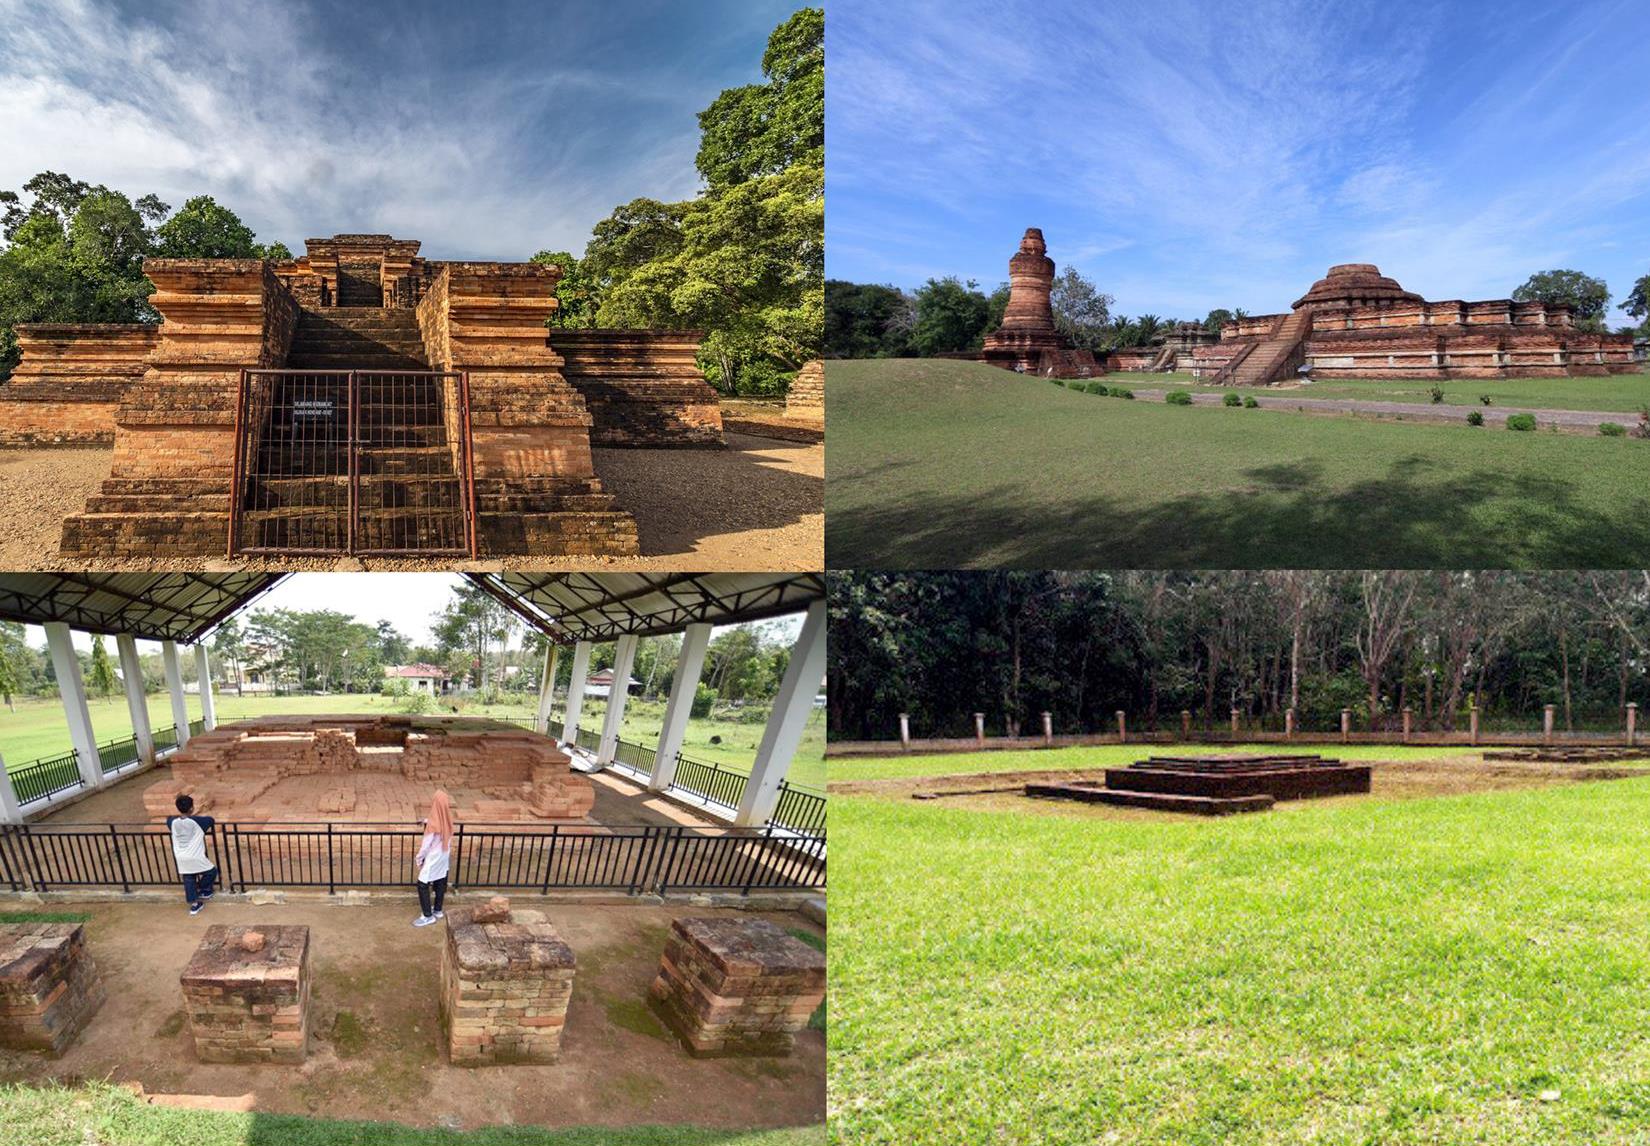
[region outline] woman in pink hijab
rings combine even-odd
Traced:
[[[428,926],[443,918],[443,907],[454,830],[450,796],[439,788],[434,794],[429,816],[424,822],[425,831],[415,857],[416,880],[422,915],[412,923],[417,927]]]

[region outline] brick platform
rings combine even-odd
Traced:
[[[93,961],[85,948],[83,925],[66,923],[0,924],[0,1047],[59,1055],[73,1042],[105,999],[105,990]]]
[[[112,444],[115,434],[116,413],[127,388],[144,377],[147,356],[158,341],[158,326],[147,324],[23,324],[16,328],[22,360],[10,379],[0,387],[0,446],[35,446]]]
[[[551,925],[540,921],[514,921],[504,900],[482,908],[449,908],[446,915],[446,935],[441,974],[441,1017],[447,1048],[452,1065],[473,1066],[557,1061],[576,968],[576,956]]]
[[[823,422],[825,416],[824,363],[816,359],[805,364],[797,374],[786,394],[785,417],[812,422]]]
[[[308,1011],[311,980],[309,965],[309,928],[303,925],[281,925],[252,927],[210,926],[180,979],[189,1023],[199,1061],[213,1063],[302,1063],[307,1055]],[[255,950],[243,938],[251,935],[262,936]]]
[[[150,785],[142,794],[147,814],[157,821],[175,813],[175,796],[184,791],[195,797],[197,811],[246,826],[276,821],[417,822],[425,816],[435,788],[445,788],[452,797],[457,819],[494,824],[581,821],[590,814],[596,796],[592,781],[570,769],[570,758],[546,737],[520,729],[492,727],[491,722],[423,717],[291,716],[228,724],[195,736],[170,761],[170,777]]]
[[[1067,799],[1204,815],[1217,815],[1266,810],[1276,801],[1370,792],[1371,772],[1369,765],[1355,765],[1315,755],[1269,755],[1237,754],[1218,756],[1154,756],[1125,768],[1105,769],[1103,782],[1081,779],[1026,784],[1025,794],[1030,797]]]
[[[591,443],[598,446],[621,447],[725,446],[719,398],[698,367],[697,356],[703,332],[618,329],[555,329],[550,332],[551,347],[565,358],[564,376],[581,394],[592,415]]]
[[[826,967],[824,955],[764,919],[687,918],[675,920],[649,997],[655,1009],[694,1056],[759,1055],[785,1056],[793,1049],[796,1032],[803,1029],[825,995]]]

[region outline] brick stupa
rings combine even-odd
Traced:
[[[1005,369],[1049,377],[1086,377],[1100,372],[1091,351],[1078,349],[1055,326],[1051,298],[1056,263],[1047,256],[1045,240],[1040,228],[1027,228],[1017,253],[1009,260],[1010,295],[1000,327],[986,336],[980,360]]]

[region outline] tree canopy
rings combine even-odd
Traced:
[[[1474,703],[1487,723],[1539,729],[1543,704],[1556,704],[1561,727],[1619,728],[1626,702],[1650,703],[1650,574],[1569,572],[1295,571],[1189,573],[1000,571],[912,573],[856,572],[832,573],[829,589],[829,727],[832,737],[888,739],[896,734],[898,713],[909,713],[916,736],[970,735],[973,711],[986,712],[991,729],[1037,728],[1038,713],[1050,710],[1060,731],[1104,731],[1120,709],[1139,727],[1175,727],[1184,708],[1203,726],[1223,726],[1234,707],[1250,720],[1278,728],[1292,706],[1304,729],[1333,730],[1343,707],[1352,709],[1360,725],[1393,728],[1407,704],[1421,727],[1456,728]]]
[[[133,201],[127,194],[50,171],[33,176],[19,191],[0,191],[0,230],[6,242],[0,249],[0,380],[9,375],[19,358],[13,325],[34,322],[153,322],[159,318],[146,301],[154,289],[142,272],[143,258],[156,255],[180,257],[291,257],[282,244],[260,245],[238,217],[208,196],[194,197],[169,219],[170,207],[150,193]]]
[[[1561,269],[1535,273],[1510,296],[1516,301],[1538,301],[1554,305],[1568,305],[1578,326],[1590,329],[1601,329],[1610,297],[1606,282],[1578,271]]]

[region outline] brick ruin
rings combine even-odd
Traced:
[[[596,797],[592,781],[570,769],[570,758],[545,736],[485,721],[410,717],[274,717],[222,726],[196,735],[169,760],[171,777],[152,784],[142,793],[146,812],[156,822],[175,814],[175,797],[182,792],[195,797],[196,811],[248,827],[274,822],[414,823],[425,818],[435,789],[444,788],[452,798],[455,819],[479,823],[536,825],[587,821]]]
[[[302,925],[261,925],[255,928],[215,925],[208,928],[180,979],[188,1021],[198,1060],[208,1063],[303,1063],[307,1055],[309,1008],[311,986],[309,928]]]
[[[1048,377],[1087,377],[1104,372],[1091,351],[1076,348],[1055,326],[1052,312],[1051,295],[1056,263],[1046,255],[1046,244],[1040,229],[1033,227],[1026,230],[1017,252],[1009,260],[1010,295],[1000,327],[986,336],[980,360],[1001,368]]]
[[[805,364],[799,371],[787,392],[784,413],[787,418],[823,423],[825,415],[824,374],[824,362],[816,359]]]
[[[0,923],[0,1047],[60,1056],[82,1031],[107,994],[96,966],[86,949],[83,925],[75,923]]]
[[[796,1036],[823,1000],[826,987],[826,956],[764,919],[697,918],[675,919],[649,996],[654,1009],[694,1056],[761,1055],[784,1056],[792,1052]]]
[[[1313,755],[1234,755],[1154,756],[1124,768],[1106,768],[1102,778],[1030,783],[1024,787],[1027,797],[1070,800],[1202,815],[1219,815],[1268,810],[1276,801],[1368,793],[1371,785],[1371,767]]]
[[[114,443],[111,476],[81,512],[64,522],[62,555],[86,559],[219,555],[227,546],[240,371],[247,368],[440,370],[467,373],[479,545],[483,554],[635,555],[635,521],[604,491],[593,469],[591,446],[723,446],[719,400],[694,363],[701,335],[698,331],[548,330],[561,273],[558,267],[528,263],[425,261],[417,241],[354,233],[307,241],[307,255],[294,260],[147,259],[144,270],[156,289],[148,302],[163,316],[159,327],[26,325],[17,328],[24,356],[12,380],[0,388],[0,445]],[[456,382],[443,382],[444,416],[456,432]]]
[[[501,896],[481,906],[449,908],[445,920],[446,937],[441,966],[440,1014],[450,1062],[461,1067],[516,1063],[556,1063],[576,972],[576,955],[538,912],[513,912]]]
[[[1569,307],[1504,299],[1484,301],[1429,301],[1403,288],[1372,264],[1337,264],[1285,313],[1245,317],[1227,322],[1216,340],[1194,323],[1176,324],[1159,344],[1094,354],[1076,349],[1054,326],[1050,297],[1055,268],[1039,228],[1029,228],[1010,264],[1010,299],[1001,327],[987,336],[979,360],[1017,372],[1069,379],[1114,371],[1189,371],[1208,384],[1258,386],[1294,381],[1305,371],[1311,379],[1551,377],[1632,373],[1642,368],[1631,335],[1588,332],[1576,327]]]

